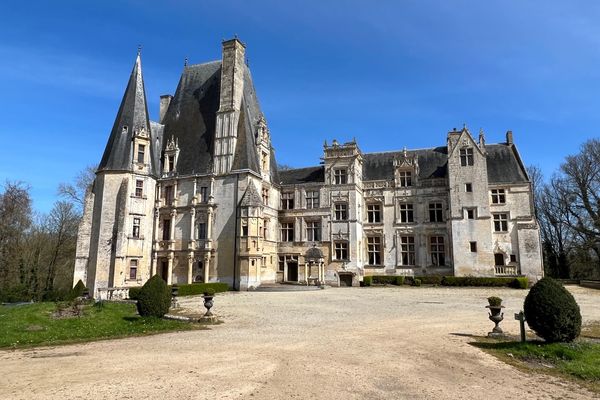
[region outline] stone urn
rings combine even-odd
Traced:
[[[489,309],[489,318],[495,325],[492,331],[487,334],[491,337],[497,337],[505,335],[499,325],[503,318],[503,314],[502,309],[505,308],[501,303],[503,301],[499,298],[493,297],[488,298],[489,305],[485,307]]]
[[[207,311],[204,315],[204,317],[209,317],[213,316],[212,312],[210,310],[213,306],[213,302],[214,294],[208,293],[204,293],[203,298],[204,302],[203,304]]]

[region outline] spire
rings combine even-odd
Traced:
[[[132,165],[133,155],[133,149],[132,142],[134,134],[145,134],[151,136],[144,85],[142,74],[141,59],[141,46],[139,46],[136,59],[124,94],[102,159],[97,170],[130,170]],[[152,165],[150,171],[154,172],[155,165]],[[149,148],[147,154],[152,154]]]

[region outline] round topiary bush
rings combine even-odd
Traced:
[[[169,311],[171,301],[171,292],[163,279],[157,275],[155,275],[146,282],[142,287],[138,295],[137,304],[137,308],[140,315],[144,317],[149,316],[161,318]]]
[[[581,329],[581,315],[579,307],[574,298],[560,283],[550,278],[546,277],[536,283],[531,289],[525,299],[524,306],[524,313],[528,324],[535,333],[548,342],[570,342],[579,336]]]

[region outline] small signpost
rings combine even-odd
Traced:
[[[520,324],[520,330],[521,342],[525,342],[526,341],[525,330],[525,318],[524,313],[525,312],[521,311],[519,313],[515,313],[514,316],[515,320],[518,320]]]

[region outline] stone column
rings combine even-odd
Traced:
[[[153,277],[157,272],[157,254],[155,250],[152,255],[151,266],[151,273],[150,277]]]
[[[204,283],[208,283],[209,282],[210,262],[210,256],[207,252],[204,257]]]
[[[213,211],[214,213],[212,206],[209,206],[207,210],[207,228],[206,237],[208,240],[212,240],[212,231]]]
[[[167,281],[167,285],[171,285],[172,283],[173,262],[173,257],[174,259],[173,253],[169,253],[168,258],[168,262]]]
[[[190,240],[193,241],[194,241],[196,237],[195,230],[195,215],[196,211],[194,207],[192,207],[190,211],[191,218],[190,235]]]
[[[175,223],[175,219],[177,215],[177,211],[176,210],[172,210],[170,213],[170,224],[169,241],[175,240],[174,239]]]
[[[308,279],[308,266],[306,262],[304,264],[304,278],[306,282],[307,286],[309,282]]]
[[[193,271],[194,253],[192,252],[190,252],[188,256],[188,266],[187,283],[190,284],[193,282]]]

